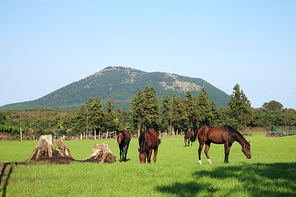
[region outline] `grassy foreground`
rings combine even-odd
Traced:
[[[124,163],[116,162],[111,164],[85,163],[74,162],[68,165],[52,165],[14,166],[5,190],[1,189],[1,196],[261,196],[296,196],[296,136],[277,138],[265,138],[265,133],[253,133],[253,136],[246,136],[247,141],[251,140],[251,149],[252,157],[249,161],[241,151],[241,147],[236,141],[231,149],[229,159],[230,164],[224,164],[224,146],[212,144],[209,154],[213,164],[209,165],[203,152],[202,155],[203,165],[199,165],[197,156],[198,142],[193,143],[192,147],[184,147],[183,136],[162,138],[156,163],[146,164],[140,164],[138,157],[138,139],[132,139],[127,157],[128,161]],[[30,141],[5,142],[0,141],[0,162],[24,161],[28,159],[37,143]],[[79,160],[84,160],[91,155],[91,149],[95,143],[107,143],[111,151],[119,158],[119,149],[115,139],[103,140],[64,141],[69,148],[74,159]]]

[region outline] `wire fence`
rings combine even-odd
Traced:
[[[111,131],[113,132],[101,132],[97,133],[93,132],[88,132],[90,133],[85,132],[77,135],[71,136],[62,135],[62,136],[56,134],[52,134],[52,136],[54,140],[58,139],[67,140],[91,140],[108,139],[112,139],[117,138],[117,132],[115,131]],[[40,135],[23,135],[21,132],[20,135],[15,136],[11,135],[5,135],[0,133],[0,141],[38,141]],[[159,137],[163,137],[172,136],[172,134],[167,132],[158,132],[159,136]],[[131,137],[134,138],[138,138],[138,134],[131,134]],[[174,135],[181,135],[184,133],[182,132],[179,133]]]
[[[280,137],[287,136],[296,135],[296,127],[290,126],[289,127],[287,126],[274,127],[276,126],[272,127],[271,131],[269,132],[267,132],[266,137]]]

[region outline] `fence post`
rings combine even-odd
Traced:
[[[22,128],[20,128],[20,132],[21,140],[22,142]]]
[[[96,130],[94,130],[95,139],[96,141]]]

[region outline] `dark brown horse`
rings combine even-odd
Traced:
[[[139,146],[140,148],[138,150],[140,154],[139,155],[140,163],[146,163],[146,157],[148,161],[149,164],[151,162],[150,157],[151,159],[152,150],[154,150],[154,156],[153,161],[156,162],[156,156],[158,151],[158,147],[161,142],[157,135],[157,134],[154,130],[149,129],[142,131],[139,138]]]
[[[126,158],[127,152],[131,138],[131,136],[129,132],[130,131],[124,130],[118,132],[117,141],[119,146],[120,152],[120,161],[119,159],[120,163],[122,161],[126,161]]]
[[[208,155],[209,148],[211,143],[220,144],[224,144],[225,153],[225,157],[224,162],[229,164],[228,159],[230,149],[234,141],[237,141],[242,147],[242,151],[246,156],[249,160],[251,158],[250,145],[250,143],[246,141],[246,139],[237,131],[230,126],[226,125],[223,126],[218,127],[214,127],[208,126],[203,127],[196,131],[195,130],[194,136],[191,137],[191,140],[194,141],[196,140],[196,136],[198,136],[199,144],[199,148],[198,152],[199,156],[199,162],[201,165],[201,152],[204,145],[205,143],[206,145],[205,149],[204,151],[208,160],[209,163],[212,164],[210,159]]]
[[[185,134],[184,138],[185,146],[189,146],[190,142],[191,141],[191,147],[192,145],[192,141],[190,139],[194,134],[192,131],[187,131]]]

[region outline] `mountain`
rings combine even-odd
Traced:
[[[110,95],[114,101],[115,109],[120,106],[124,109],[130,109],[130,103],[139,90],[140,89],[143,91],[146,86],[153,86],[156,90],[156,96],[160,102],[166,92],[172,99],[174,91],[179,95],[181,99],[185,98],[187,91],[191,91],[192,95],[197,96],[202,88],[206,88],[211,101],[213,98],[218,107],[227,107],[230,96],[223,92],[204,80],[199,78],[193,78],[162,72],[145,72],[131,68],[123,67],[114,67],[110,66],[88,77],[72,83],[53,92],[41,98],[31,101],[11,104],[0,107],[0,111],[15,110],[36,109],[49,108],[62,110],[80,108],[87,100],[90,94],[96,95],[100,98],[102,103],[105,104]]]

